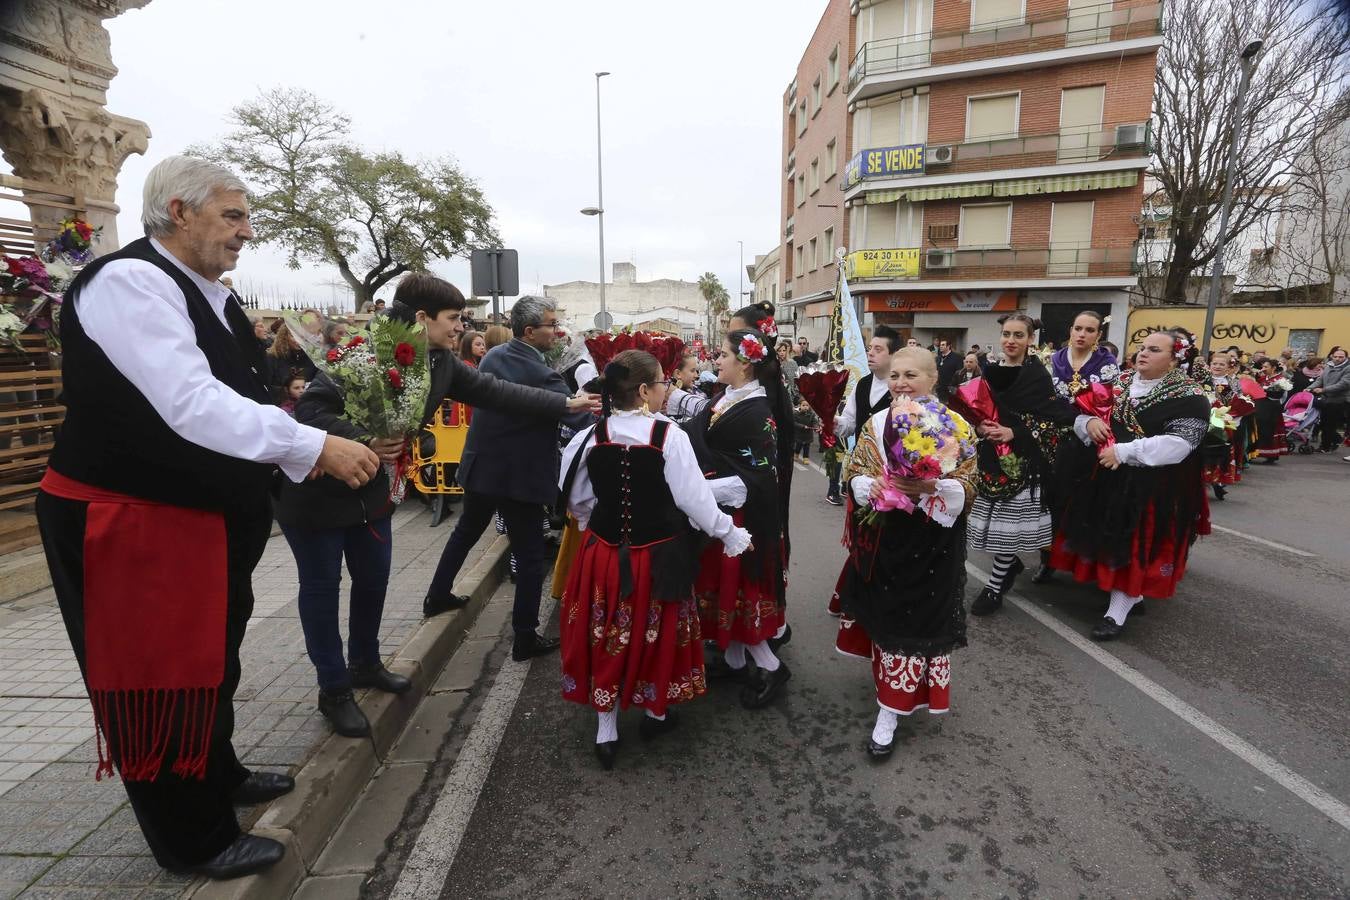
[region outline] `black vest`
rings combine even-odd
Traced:
[[[875,376],[870,372],[858,380],[855,388],[853,400],[855,407],[854,438],[859,439],[871,417],[876,413],[890,406],[889,394],[883,396],[881,400],[875,405],[870,405],[870,391]]]
[[[676,537],[688,527],[688,520],[675,504],[670,488],[665,479],[663,446],[670,422],[655,420],[648,444],[631,446],[610,442],[607,419],[602,419],[596,427],[596,443],[587,458],[587,469],[597,501],[589,521],[589,529],[608,544],[641,547]],[[640,499],[640,507],[633,504],[634,494]]]
[[[273,467],[220,454],[192,443],[177,435],[83,330],[77,310],[79,294],[102,267],[115,260],[133,259],[149,262],[171,277],[184,295],[199,347],[214,377],[244,397],[261,404],[268,404],[263,350],[242,310],[231,298],[224,307],[231,329],[225,328],[193,281],[142,238],[84,268],[68,290],[61,317],[63,402],[68,409],[48,464],[57,472],[91,486],[177,506],[227,511],[252,511],[265,504]],[[165,366],[159,376],[170,382],[181,379],[181,374]],[[135,334],[124,337],[134,343]]]

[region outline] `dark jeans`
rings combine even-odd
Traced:
[[[1350,404],[1328,402],[1324,401],[1321,408],[1321,416],[1320,427],[1321,431],[1320,450],[1334,450],[1340,443],[1340,430],[1345,424]]]
[[[293,526],[281,526],[296,560],[299,576],[299,612],[308,654],[317,672],[318,686],[325,691],[342,690],[351,687],[346,658],[353,664],[380,663],[379,633],[391,566],[392,545],[391,516],[370,523],[330,529],[311,529]],[[349,637],[345,659],[339,620],[339,593],[344,556],[351,579],[349,614]]]
[[[545,545],[541,519],[543,503],[526,503],[505,497],[466,491],[459,520],[444,549],[428,592],[434,598],[448,597],[468,554],[491,522],[494,512],[499,513],[505,524],[511,551],[516,560],[517,570],[512,625],[516,633],[534,631],[539,625],[538,614],[543,584]]]
[[[229,846],[240,834],[230,795],[250,774],[237,758],[231,743],[234,721],[233,699],[241,674],[239,652],[254,603],[250,576],[266,545],[271,521],[264,508],[256,518],[227,520],[228,547],[225,667],[215,709],[205,777],[201,780],[173,775],[169,761],[176,756],[177,737],[171,738],[165,764],[155,780],[123,782],[134,812],[155,860],[164,868],[181,868],[205,862]],[[88,504],[38,492],[36,511],[54,590],[82,674],[86,663],[85,641],[83,541]],[[192,585],[182,586],[184,602],[191,602]],[[116,728],[115,712],[110,712],[110,727]]]
[[[809,458],[810,444],[811,444],[810,437],[805,440],[799,440],[796,444],[795,451],[797,455],[805,459]]]

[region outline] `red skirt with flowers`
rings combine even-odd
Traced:
[[[694,588],[704,638],[715,641],[724,651],[731,641],[752,645],[775,637],[785,622],[785,612],[779,604],[776,586],[769,580],[753,581],[742,563],[742,557],[726,557],[721,541],[712,541],[703,551]],[[742,511],[738,509],[731,515],[736,525],[743,523]]]
[[[1069,572],[1077,581],[1096,584],[1104,591],[1119,590],[1129,596],[1143,596],[1154,600],[1172,597],[1185,572],[1190,545],[1190,540],[1180,542],[1168,536],[1144,563],[1139,560],[1140,543],[1151,544],[1154,534],[1154,508],[1150,505],[1134,535],[1127,566],[1115,568],[1102,561],[1081,557],[1068,548],[1062,534],[1057,534],[1052,547],[1050,564],[1055,570]],[[1207,526],[1202,533],[1209,533]]]
[[[707,692],[699,618],[693,597],[671,602],[652,600],[651,549],[629,548],[634,590],[627,598],[620,598],[618,547],[606,543],[588,531],[581,535],[580,546],[563,595],[561,621],[562,682],[564,698],[603,711],[638,706],[662,716],[669,705],[687,701]]]
[[[950,657],[946,655],[930,657],[890,653],[873,644],[863,627],[849,616],[841,616],[836,641],[836,650],[842,654],[870,660],[878,704],[883,708],[900,715],[908,715],[925,708],[932,714],[947,713],[950,707]]]
[[[1236,445],[1232,444],[1226,457],[1220,461],[1209,462],[1204,466],[1203,473],[1204,483],[1209,484],[1232,485],[1238,483],[1243,479],[1237,460],[1236,451]]]

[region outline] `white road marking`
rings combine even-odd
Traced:
[[[529,663],[517,663],[508,658],[499,670],[438,797],[421,830],[391,895],[392,900],[430,900],[441,896],[448,876],[530,669]],[[555,601],[545,596],[539,612],[540,622],[548,622]]]
[[[1350,807],[1269,756],[1140,672],[1122,661],[1036,605],[1010,591],[1005,599],[1174,714],[1187,724],[1209,737],[1230,752],[1326,816],[1345,830],[1350,831]],[[986,582],[990,575],[967,562],[967,571]]]
[[[1260,544],[1288,553],[1304,557],[1316,558],[1316,554],[1256,536],[1246,534],[1239,531],[1211,523],[1211,530]]]

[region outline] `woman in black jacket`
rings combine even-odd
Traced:
[[[282,483],[275,514],[296,559],[300,583],[299,612],[307,649],[318,675],[320,709],[340,735],[356,737],[369,734],[369,723],[353,698],[353,688],[372,688],[400,694],[412,686],[407,678],[387,671],[382,662],[378,638],[392,557],[390,482],[383,468],[370,482],[356,491],[327,476],[300,484]],[[426,273],[412,273],[400,282],[389,315],[424,325],[428,337],[431,384],[422,422],[428,422],[437,406],[447,397],[477,406],[506,410],[523,415],[557,420],[570,411],[598,406],[589,394],[569,399],[559,394],[504,382],[468,367],[447,350],[463,328],[464,296],[451,284]],[[386,462],[394,462],[405,452],[403,440],[382,440],[367,434],[343,416],[343,392],[328,376],[319,373],[296,405],[296,420],[337,435],[366,443]],[[341,573],[344,557],[351,577],[349,637],[345,658],[338,614]]]

